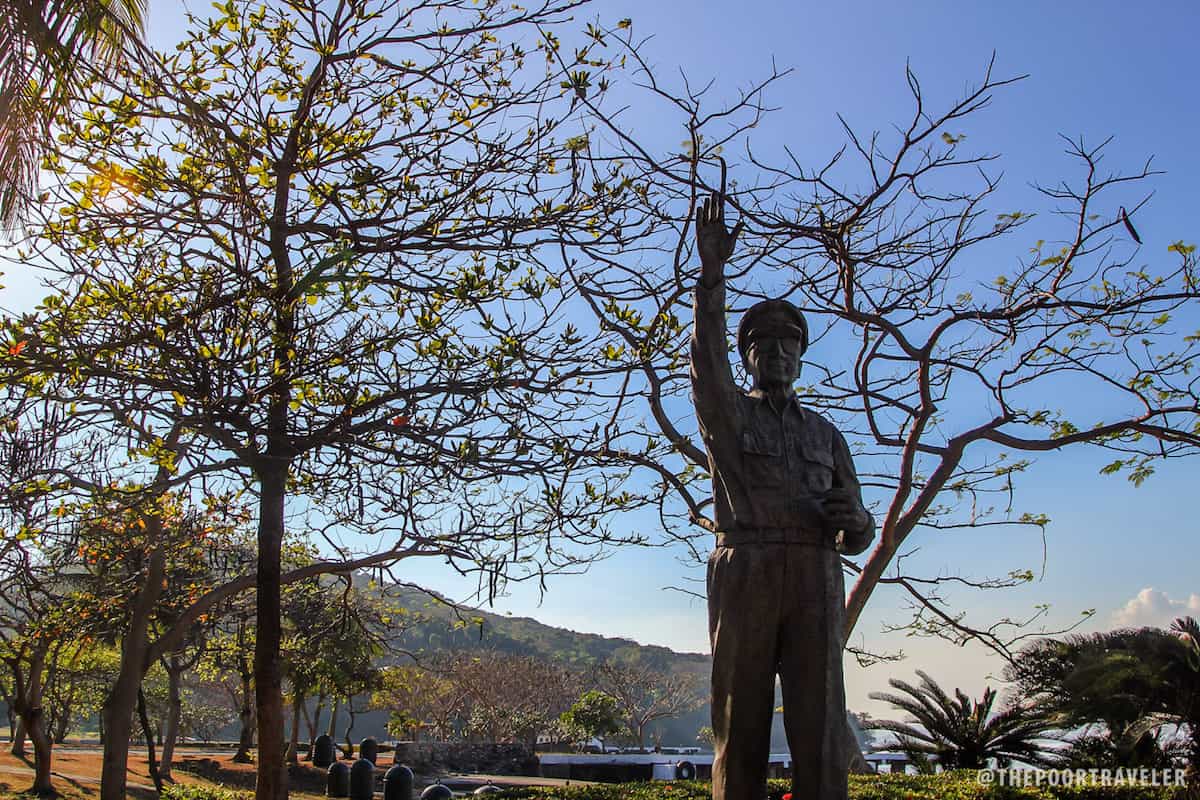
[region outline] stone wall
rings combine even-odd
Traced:
[[[523,745],[503,743],[424,742],[397,742],[393,762],[406,765],[418,773],[430,774],[446,772],[506,775],[538,775],[538,761],[532,750]]]

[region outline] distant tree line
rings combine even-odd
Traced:
[[[497,741],[550,746],[577,746],[593,738],[613,737],[634,746],[645,747],[650,724],[692,711],[707,702],[702,679],[693,672],[668,672],[637,662],[606,661],[584,668],[537,657],[488,651],[445,654],[415,665],[389,667],[382,671],[380,688],[371,695],[371,707],[390,712],[389,730],[398,737],[444,741]]]

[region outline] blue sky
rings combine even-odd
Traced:
[[[779,109],[757,134],[762,148],[788,147],[818,162],[842,143],[836,113],[860,129],[886,129],[905,120],[910,110],[903,69],[910,62],[934,108],[954,98],[979,78],[994,50],[998,74],[1030,74],[1028,79],[996,95],[993,104],[964,129],[973,145],[1004,154],[1005,183],[1017,203],[1032,181],[1054,182],[1072,173],[1058,134],[1098,142],[1112,135],[1107,157],[1113,167],[1138,168],[1149,155],[1164,174],[1153,180],[1154,199],[1135,221],[1145,243],[1138,256],[1148,263],[1165,258],[1168,243],[1198,240],[1196,190],[1200,183],[1200,117],[1195,86],[1195,33],[1200,25],[1200,7],[1190,3],[1157,3],[1142,9],[1120,2],[1013,3],[927,2],[832,3],[692,0],[597,0],[581,18],[632,19],[663,76],[685,71],[694,83],[714,79],[714,94],[732,97],[776,65],[794,70],[766,99]],[[1194,463],[1169,464],[1139,490],[1120,478],[1100,477],[1103,454],[1081,451],[1046,455],[1018,485],[1020,506],[1050,514],[1043,578],[1016,591],[962,596],[962,607],[978,621],[1026,614],[1036,603],[1051,603],[1051,623],[1074,619],[1082,609],[1096,608],[1092,629],[1122,623],[1165,623],[1177,613],[1200,613],[1200,525],[1182,501],[1194,496]],[[566,627],[695,651],[708,649],[703,602],[670,589],[698,576],[667,550],[618,552],[583,576],[554,579],[541,603],[536,591],[518,586],[496,608]],[[847,660],[849,706],[885,715],[887,709],[865,698],[893,676],[908,678],[920,667],[945,684],[977,693],[998,664],[978,645],[962,649],[878,632],[883,623],[904,621],[895,597],[880,591],[856,633],[870,645],[908,653],[906,661],[862,670]],[[1032,532],[1003,537],[982,533],[919,539],[921,561],[929,570],[984,575],[1025,567],[1041,571],[1042,541]],[[162,47],[176,41],[181,23],[177,3],[150,0],[151,39]],[[461,597],[465,588],[431,566],[406,567],[404,576]],[[0,305],[19,309],[36,296],[25,276],[7,275]],[[633,118],[646,134],[674,144],[684,132],[655,129],[656,118]],[[207,14],[208,2],[188,2],[194,13]]]
[[[714,93],[730,97],[766,74],[772,63],[795,71],[766,98],[781,109],[756,133],[759,148],[787,146],[818,161],[842,143],[837,113],[859,128],[882,130],[905,121],[911,110],[904,80],[905,63],[912,65],[933,108],[955,98],[978,79],[994,51],[999,75],[1029,74],[1029,79],[996,94],[993,104],[964,129],[978,148],[1003,154],[1002,168],[1015,205],[1031,195],[1032,182],[1051,183],[1076,174],[1059,134],[1095,143],[1114,136],[1105,158],[1113,168],[1136,169],[1151,155],[1160,174],[1151,185],[1156,195],[1136,222],[1145,243],[1138,256],[1149,263],[1165,257],[1168,243],[1197,240],[1195,189],[1200,183],[1200,113],[1192,77],[1193,37],[1200,15],[1195,5],[1162,3],[1143,13],[1123,3],[820,3],[745,1],[738,3],[603,0],[593,8],[606,22],[630,16],[637,33],[654,36],[649,45],[662,76],[682,69],[694,84],[713,79]],[[1049,624],[1069,624],[1085,609],[1097,609],[1086,630],[1122,624],[1165,624],[1175,615],[1200,611],[1200,526],[1181,501],[1191,495],[1196,466],[1183,462],[1166,465],[1142,488],[1097,473],[1110,458],[1093,450],[1044,455],[1018,485],[1018,505],[1050,515],[1043,573],[1041,540],[1035,533],[923,536],[915,542],[927,571],[982,576],[1028,566],[1042,577],[1031,585],[1001,593],[963,594],[960,603],[972,621],[987,622],[1002,616],[1023,617],[1039,603],[1051,604]],[[704,603],[668,589],[696,576],[659,550],[618,554],[581,577],[556,582],[539,608],[530,593],[515,590],[506,607],[555,624],[692,650],[706,650]],[[907,678],[922,668],[943,683],[977,693],[1001,664],[980,646],[958,647],[878,632],[884,623],[904,621],[896,596],[878,591],[855,635],[873,647],[906,652],[905,661],[864,670],[846,660],[849,706],[885,715],[889,709],[865,698],[895,676]],[[660,134],[667,144],[683,139],[682,130]]]
[[[1136,169],[1150,156],[1163,174],[1153,180],[1154,199],[1136,221],[1145,245],[1138,255],[1148,262],[1165,257],[1169,242],[1197,239],[1195,194],[1200,178],[1200,124],[1190,58],[1199,13],[1193,4],[1157,4],[1145,13],[1121,3],[821,3],[744,1],[739,3],[604,0],[593,7],[604,21],[630,17],[637,33],[654,36],[649,45],[662,76],[681,69],[695,85],[712,78],[716,95],[731,96],[767,73],[773,62],[795,71],[768,95],[768,104],[781,108],[756,134],[759,147],[787,145],[817,161],[842,143],[837,113],[859,128],[886,129],[911,113],[903,69],[911,63],[933,108],[955,98],[978,79],[994,51],[999,75],[1029,74],[1029,79],[996,94],[993,104],[963,130],[980,149],[1002,153],[1006,184],[1019,204],[1033,182],[1052,183],[1074,174],[1059,134],[1096,143],[1112,135],[1106,158],[1114,168]],[[1020,506],[1050,514],[1043,574],[1041,538],[1032,533],[922,536],[918,557],[929,571],[982,576],[1028,566],[1042,578],[1016,591],[962,595],[960,606],[979,622],[1026,615],[1039,603],[1051,603],[1050,624],[1070,623],[1085,609],[1097,609],[1088,629],[1122,624],[1164,624],[1177,613],[1196,613],[1200,590],[1194,565],[1200,562],[1199,524],[1183,508],[1196,467],[1183,462],[1165,466],[1142,488],[1097,475],[1105,454],[1078,451],[1043,456],[1018,485]],[[692,650],[707,649],[703,603],[667,589],[696,573],[679,568],[664,552],[645,551],[619,554],[582,577],[555,582],[539,609],[519,590],[507,601],[510,610],[557,624]],[[888,676],[910,677],[920,667],[944,683],[977,693],[1001,664],[978,645],[964,648],[877,632],[885,622],[904,621],[895,596],[879,591],[855,634],[873,646],[906,652],[906,661],[863,670],[847,659],[848,702],[853,707],[884,715],[889,709],[865,698],[868,692],[885,688]],[[666,131],[661,141],[678,142],[683,132]]]

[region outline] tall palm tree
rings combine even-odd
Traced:
[[[1032,764],[1050,764],[1053,759],[1043,742],[1057,738],[1047,717],[1034,708],[1016,704],[993,714],[997,692],[988,686],[977,703],[956,688],[952,699],[926,672],[917,671],[921,683],[915,686],[897,679],[889,680],[889,684],[903,694],[872,692],[871,698],[888,702],[898,709],[908,712],[914,719],[910,721],[875,720],[870,727],[874,730],[886,730],[896,735],[899,749],[906,753],[919,768],[933,757],[946,769],[983,769],[994,759],[1003,767],[1015,760]]]
[[[92,68],[113,69],[124,62],[130,43],[140,40],[144,25],[147,0],[0,0],[0,227],[11,228],[32,201],[42,150],[53,118],[67,107],[76,89]]]

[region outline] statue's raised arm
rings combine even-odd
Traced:
[[[729,415],[737,390],[729,361],[726,336],[724,274],[724,267],[733,250],[742,226],[740,222],[731,232],[725,226],[724,213],[726,182],[726,166],[722,159],[720,189],[703,200],[696,212],[695,225],[696,246],[701,262],[700,276],[694,295],[694,322],[691,340],[691,365],[692,395],[700,425],[700,432],[710,453],[728,450],[738,435],[736,421]]]
[[[731,232],[725,227],[724,210],[726,194],[727,166],[722,158],[721,163],[721,177],[719,191],[713,193],[701,203],[696,214],[696,235],[697,249],[701,262],[701,283],[704,288],[713,288],[723,280],[724,265],[733,252],[738,237],[742,228],[742,222],[738,223]]]

